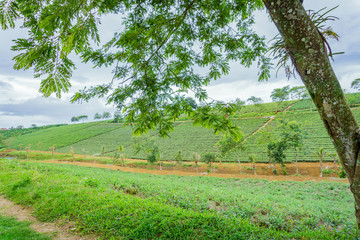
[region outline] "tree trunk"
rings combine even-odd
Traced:
[[[277,174],[276,163],[275,161],[274,164],[274,173]]]
[[[255,167],[255,163],[253,163],[253,171],[254,175],[258,175],[256,173]]]
[[[333,143],[350,182],[350,188],[355,198],[355,212],[358,228],[360,228],[360,161],[357,165],[360,146],[359,127],[344,96],[344,94],[330,63],[325,44],[321,35],[307,14],[299,0],[263,0],[264,3],[273,21],[277,27],[285,42],[286,48],[289,53],[292,60],[315,105]]]
[[[298,171],[298,149],[296,149],[296,174],[300,173]]]
[[[241,168],[240,159],[238,155],[237,158],[239,166],[239,172],[241,175]]]
[[[323,163],[322,165],[323,161],[322,163],[323,159],[323,158],[321,155],[320,160],[320,177],[322,177],[322,169]]]

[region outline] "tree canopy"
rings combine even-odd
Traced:
[[[113,78],[108,83],[83,89],[73,97],[71,101],[87,101],[93,97],[106,97],[108,102],[114,104],[127,115],[127,122],[136,123],[135,131],[142,132],[158,126],[162,135],[172,128],[171,122],[184,113],[207,120],[200,124],[213,127],[217,131],[221,130],[230,131],[234,128],[226,118],[216,118],[204,113],[202,108],[194,110],[189,103],[184,100],[184,94],[191,90],[199,101],[203,101],[208,97],[203,87],[230,72],[229,61],[237,61],[248,68],[255,61],[259,66],[259,80],[269,79],[270,60],[265,56],[266,48],[264,38],[255,33],[251,27],[254,23],[253,12],[264,7],[261,0],[236,1],[208,0],[203,1],[193,0],[178,1],[174,0],[152,1],[119,0],[103,1],[37,1],[30,4],[26,1],[1,1],[0,24],[3,29],[11,28],[18,24],[28,29],[28,38],[17,39],[11,50],[20,52],[15,58],[15,69],[33,69],[36,77],[43,78],[40,88],[45,97],[54,93],[59,97],[71,87],[70,79],[75,66],[70,53],[79,54],[83,62],[90,62],[96,67],[113,67]],[[118,14],[122,16],[121,26],[110,41],[97,48],[101,44],[97,26],[105,14]],[[222,115],[228,115],[231,108],[225,107]],[[198,72],[194,69],[204,69]]]

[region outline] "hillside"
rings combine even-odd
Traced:
[[[31,131],[24,131],[24,134],[12,136],[7,138],[6,143],[13,148],[18,149],[31,145],[31,149],[35,150],[48,151],[51,146],[56,145],[56,151],[64,153],[69,153],[72,147],[76,154],[100,155],[104,145],[105,155],[113,157],[119,145],[125,146],[125,156],[131,158],[146,158],[145,153],[134,154],[134,150],[132,147],[132,130],[130,126],[124,127],[123,123],[92,122],[88,123],[41,128]],[[335,151],[320,118],[309,100],[301,100],[299,101],[290,101],[281,103],[273,103],[245,106],[241,110],[232,120],[235,125],[239,126],[246,139],[247,150],[239,155],[242,162],[248,162],[248,153],[253,153],[257,155],[257,162],[267,162],[266,148],[266,144],[259,144],[259,134],[257,130],[269,121],[267,127],[275,128],[280,119],[284,119],[301,123],[307,134],[303,148],[299,156],[299,161],[317,161],[314,156],[314,152],[322,146],[327,153]],[[150,131],[148,134],[159,148],[160,152],[160,158],[163,160],[173,160],[180,150],[184,160],[191,160],[194,151],[202,155],[209,152],[218,153],[218,148],[216,145],[220,137],[211,130],[193,125],[191,120],[185,121],[179,121],[174,123],[174,131],[170,133],[170,137],[166,138],[161,138],[157,136],[155,131]],[[358,109],[356,104],[360,102],[359,94],[348,94],[347,97],[351,100],[354,107],[353,112],[357,120],[360,121],[360,109]],[[293,161],[295,157],[295,150],[287,150],[287,161]],[[222,160],[225,161],[237,161],[235,153],[231,153]],[[283,110],[287,108],[287,112],[281,112],[275,113],[276,109]],[[330,157],[326,157],[325,161],[331,161]],[[241,115],[241,118],[235,118]]]

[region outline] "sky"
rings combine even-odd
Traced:
[[[104,99],[94,99],[87,103],[77,104],[71,104],[70,99],[73,94],[80,89],[112,80],[111,69],[93,69],[91,65],[82,64],[77,60],[77,68],[74,72],[71,81],[72,85],[71,92],[64,94],[60,100],[53,96],[45,98],[38,92],[41,80],[34,78],[32,70],[24,71],[14,71],[12,58],[17,54],[10,50],[13,39],[26,36],[26,30],[18,28],[1,32],[0,45],[0,128],[16,127],[20,125],[30,127],[32,123],[39,126],[48,124],[69,123],[72,116],[87,115],[91,121],[97,112],[101,113],[107,111],[114,113],[115,107],[111,105],[106,105]],[[334,31],[340,35],[340,41],[329,41],[333,52],[345,52],[345,54],[334,56],[333,67],[343,89],[349,92],[353,91],[350,87],[351,82],[360,76],[360,0],[318,0],[314,1],[304,0],[305,9],[318,10],[326,6],[330,8],[339,6],[332,14],[340,19],[331,23]],[[245,100],[252,96],[261,97],[266,103],[271,101],[270,94],[273,89],[283,87],[287,85],[294,86],[303,86],[299,77],[288,80],[281,69],[276,77],[276,70],[272,71],[270,81],[258,83],[256,65],[248,69],[235,62],[231,64],[231,69],[230,73],[206,87],[209,97],[216,100],[229,102],[238,98]],[[265,11],[255,13],[256,22],[255,29],[258,34],[269,40],[277,34],[276,28]],[[111,37],[113,32],[121,28],[118,16],[109,16],[103,19],[99,27],[102,40],[105,41]]]

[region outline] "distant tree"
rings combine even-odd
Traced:
[[[20,130],[24,128],[23,125],[19,125],[15,128]]]
[[[95,113],[94,118],[94,120],[97,120],[102,119],[102,115],[99,113]]]
[[[236,111],[239,115],[239,118],[241,118],[241,111],[246,102],[242,100],[239,98],[238,98],[233,102],[235,109],[236,107]]]
[[[139,136],[133,136],[132,139],[132,145],[134,152],[135,155],[141,152],[143,152],[146,156],[146,158],[149,164],[152,163],[156,162],[157,160],[160,156],[160,151],[153,138],[152,138],[147,135],[141,135]]]
[[[109,112],[103,112],[102,117],[102,119],[107,119],[111,118],[111,113]]]
[[[320,177],[322,177],[323,167],[323,161],[326,155],[326,153],[324,149],[325,148],[320,147],[322,148],[319,148],[315,153],[314,151],[315,156],[319,159],[320,165]]]
[[[307,90],[305,86],[294,86],[296,87],[292,87],[289,91],[289,92],[291,99],[298,100],[302,99],[307,98],[308,94]]]
[[[327,154],[329,155],[328,156],[333,159],[333,163],[335,167],[336,166],[338,162],[337,155],[336,153],[332,152],[331,152]]]
[[[248,102],[253,105],[262,103],[264,101],[260,98],[258,98],[254,96],[251,96],[251,97],[247,99],[247,103]]]
[[[242,133],[239,134],[239,139],[235,139],[233,136],[229,135],[224,135],[219,141],[216,145],[219,147],[220,155],[220,157],[224,157],[225,156],[231,152],[233,152],[236,154],[239,166],[239,171],[241,175],[240,152],[245,151],[244,139]]]
[[[118,147],[118,151],[120,152],[119,158],[120,156],[121,162],[122,167],[124,167],[124,163],[125,157],[124,153],[125,147],[123,145],[119,145]]]
[[[263,127],[259,133],[258,132],[257,144],[259,147],[263,145],[267,144],[273,141],[274,133],[273,135],[273,130],[269,125],[264,128]],[[271,166],[272,160],[272,149],[271,151],[268,147],[267,151],[267,155],[269,160],[269,166]],[[276,170],[276,163],[274,163],[274,166]]]
[[[114,119],[112,122],[115,123],[119,123],[123,121],[123,117],[121,113],[122,112],[118,110],[116,111],[115,111],[113,115]]]
[[[253,173],[255,176],[256,174],[257,176],[256,171],[255,165],[257,157],[255,154],[249,154],[248,157],[250,161],[253,165]]]
[[[104,156],[105,152],[105,148],[104,144],[101,148],[101,156]]]
[[[271,97],[273,102],[280,102],[280,104],[284,101],[288,100],[289,98],[290,91],[290,87],[289,85],[282,88],[277,88],[272,91],[270,97]],[[278,112],[278,104],[276,104],[276,112]]]
[[[177,151],[179,152],[175,155],[174,159],[176,162],[176,164],[181,166],[182,165],[183,155],[182,157],[182,152],[181,151]]]
[[[274,168],[275,166],[274,173],[276,174],[278,173],[276,167],[276,163],[282,164],[281,165],[283,171],[283,174],[286,175],[287,173],[285,166],[285,162],[286,157],[285,153],[284,153],[288,146],[287,145],[286,141],[283,139],[280,140],[269,142],[267,146],[269,153],[274,161]]]
[[[88,116],[86,115],[81,115],[77,117],[79,122],[80,120],[83,121],[87,120],[88,118]]]
[[[301,150],[303,146],[304,142],[304,138],[306,134],[306,132],[303,128],[301,124],[295,121],[290,121],[290,122],[283,120],[281,121],[280,122],[280,126],[279,126],[281,130],[280,134],[281,136],[286,142],[289,148],[294,148],[296,152],[295,160],[296,164],[296,174],[298,174],[298,160],[299,150]]]
[[[194,99],[190,97],[186,97],[185,99],[185,103],[186,102],[194,109],[198,108],[197,107],[197,104],[195,100]]]
[[[360,89],[360,78],[355,79],[353,82],[352,80],[351,87],[351,88],[355,89],[359,91]]]
[[[247,99],[247,103],[248,102],[256,107],[259,114],[260,114],[260,118],[261,117],[263,110],[263,105],[260,103],[263,103],[263,100],[260,98],[254,97],[256,96],[251,96],[251,97]]]
[[[31,128],[35,129],[36,127],[37,129],[37,125],[35,124],[31,124]]]
[[[206,163],[208,166],[210,170],[211,167],[213,162],[214,164],[216,157],[215,153],[206,153],[202,159],[202,161]]]
[[[201,156],[196,152],[194,152],[193,155],[193,161],[195,162],[195,166],[198,167],[198,162],[202,161],[201,160]]]
[[[71,118],[71,122],[78,122],[79,120],[79,118],[74,116]]]

